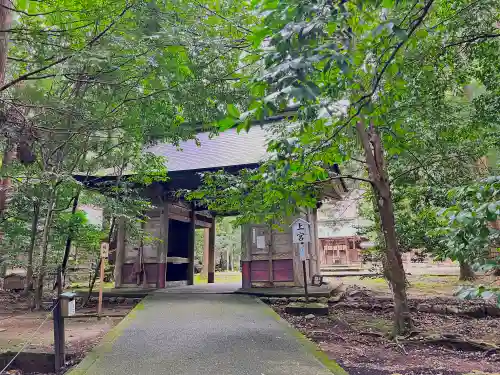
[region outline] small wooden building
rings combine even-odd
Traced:
[[[362,250],[360,244],[362,241],[361,237],[357,236],[347,236],[343,237],[320,238],[321,265],[324,266],[343,265],[358,264],[362,262],[361,252]]]
[[[16,291],[24,290],[26,277],[25,275],[13,274],[9,274],[3,278],[3,290]]]

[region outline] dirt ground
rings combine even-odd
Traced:
[[[11,293],[0,291],[0,353],[17,352],[28,342],[23,351],[37,353],[53,353],[53,326],[52,315],[50,311],[30,311],[27,299]],[[104,317],[100,320],[94,317],[88,317],[65,319],[66,345],[66,352],[77,361],[97,343],[113,327],[132,309],[137,301],[129,299],[120,304],[114,304],[104,303],[103,308],[103,315],[110,314],[114,317]],[[77,308],[77,315],[97,313],[95,303],[91,303],[89,307],[83,308]]]
[[[483,373],[500,375],[500,349],[479,349],[460,342],[469,340],[474,343],[483,343],[488,347],[500,347],[500,316],[476,318],[464,315],[417,311],[416,305],[445,306],[460,310],[484,305],[484,301],[461,301],[453,297],[453,293],[459,283],[453,278],[417,276],[411,279],[410,304],[415,327],[411,337],[399,338],[395,340],[389,338],[392,327],[392,305],[386,283],[378,279],[352,279],[352,286],[343,286],[342,290],[363,290],[354,298],[352,303],[340,301],[329,306],[329,316],[293,316],[285,313],[285,306],[276,304],[272,306],[279,314],[313,341],[331,358],[341,364],[350,375],[444,375],[479,374]],[[439,339],[431,343],[433,338]]]

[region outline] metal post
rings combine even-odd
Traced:
[[[307,282],[306,265],[306,260],[304,260],[302,261],[303,275],[304,287],[306,303],[309,303],[309,299]]]
[[[65,363],[65,340],[64,323],[64,319],[62,316],[62,312],[60,300],[60,296],[62,292],[62,268],[59,266],[57,269],[57,276],[56,274],[57,282],[57,297],[53,299],[54,306],[53,309],[54,337],[55,370],[56,374],[59,374]]]

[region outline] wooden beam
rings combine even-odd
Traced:
[[[123,218],[116,219],[117,223],[117,243],[115,252],[115,265],[114,272],[115,288],[119,288],[122,287],[123,283],[122,269],[123,267],[125,256],[125,235],[126,237],[125,228],[125,222]]]
[[[169,219],[188,223],[192,221],[190,216],[185,216],[183,213],[169,212]],[[210,228],[212,225],[211,221],[203,220],[207,218],[201,215],[196,215],[195,220],[195,226],[205,228]]]
[[[195,223],[196,227],[200,228],[204,228],[206,229],[211,228],[212,224],[208,222],[199,220],[195,220]]]
[[[191,207],[190,217],[190,221],[188,237],[188,257],[189,261],[188,265],[187,284],[192,286],[194,283],[194,271],[195,249],[195,235],[196,223],[195,216],[196,216],[194,208],[194,203]]]
[[[185,264],[189,263],[189,258],[179,257],[167,257],[167,263],[178,264]]]
[[[203,258],[202,271],[202,275],[203,279],[208,278],[209,266],[209,259],[210,239],[210,228],[205,228],[204,231],[204,239]]]
[[[170,221],[169,214],[169,208],[170,204],[165,201],[161,215],[160,230],[161,241],[159,245],[159,254],[158,273],[157,288],[165,288],[166,282],[167,265],[169,233],[169,225]]]
[[[212,219],[212,225],[209,229],[208,252],[208,283],[214,283],[215,277],[215,249],[216,227],[216,221],[215,216]]]

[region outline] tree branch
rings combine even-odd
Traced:
[[[444,48],[447,48],[463,44],[471,43],[482,39],[488,39],[493,38],[500,37],[500,33],[498,34],[482,34],[471,37],[452,43],[445,45]]]
[[[65,13],[69,12],[74,13],[80,12],[80,10],[64,10],[66,9],[60,10],[56,10],[47,12],[39,13],[29,13],[25,11],[11,7],[8,6],[0,3],[0,7],[2,7],[9,10],[14,12],[23,14],[30,17],[40,16],[47,15],[64,12]]]
[[[422,23],[429,11],[432,4],[433,4],[434,0],[430,0],[422,9],[422,13],[418,19],[413,23],[413,25],[408,32],[407,39],[403,40],[397,44],[389,57],[384,64],[381,70],[374,78],[372,89],[369,93],[364,95],[353,104],[356,105],[361,103],[370,98],[376,91],[384,75],[390,64],[394,59],[399,51],[416,30]]]
[[[202,4],[197,1],[194,2],[200,7],[206,10],[216,16],[224,20],[235,27],[244,31],[248,33],[252,33],[253,32],[249,29],[243,26],[239,25],[233,21],[227,18],[212,10],[206,6]]]
[[[20,82],[28,79],[33,76],[50,68],[60,64],[68,60],[77,54],[75,53],[70,55],[63,57],[45,66],[28,73],[26,73],[9,82],[5,84],[0,87],[0,92],[5,90],[14,85]],[[90,40],[81,50],[84,50],[85,48],[92,47],[94,43],[95,43],[111,29],[116,23],[133,5],[127,5],[122,11],[116,18],[116,19],[109,24],[106,28]]]
[[[348,179],[352,180],[365,182],[371,184],[375,183],[372,180],[365,178],[349,175],[339,175],[337,176],[331,177],[327,179],[316,182],[313,184],[318,184],[328,182],[334,180]]]

